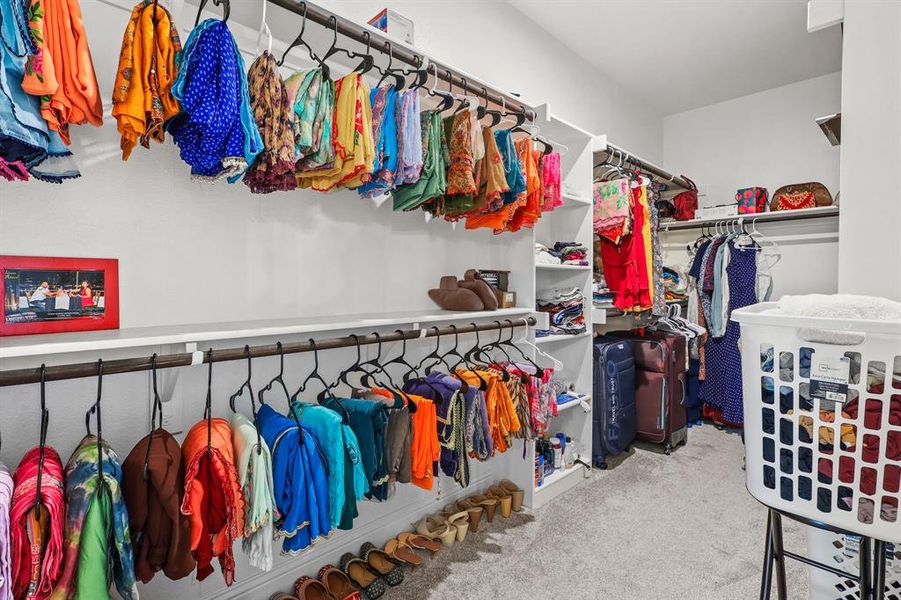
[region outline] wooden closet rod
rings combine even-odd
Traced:
[[[679,176],[675,176],[665,171],[659,167],[640,158],[612,144],[607,143],[607,150],[601,151],[605,154],[602,162],[595,165],[595,169],[606,164],[617,164],[620,159],[625,159],[624,162],[634,166],[644,173],[652,175],[657,178],[662,182],[670,183],[686,190],[692,189],[691,184],[684,178]],[[613,159],[611,162],[607,161]]]
[[[430,64],[434,64],[439,78],[452,84],[452,86],[461,90],[466,86],[475,95],[485,98],[499,107],[505,106],[518,112],[525,112],[531,122],[535,119],[535,112],[521,101],[510,95],[476,81],[470,80],[437,61],[428,58]],[[337,32],[365,46],[367,41],[364,31],[370,34],[381,34],[381,31],[369,26],[361,26],[308,2],[306,6],[306,18],[328,29],[333,29],[329,19],[335,17]],[[417,63],[417,54],[400,45],[392,44],[392,57],[414,67]],[[271,3],[299,15],[303,15],[303,8],[298,0],[267,0]],[[486,96],[480,93],[483,86],[489,90]],[[377,47],[374,39],[371,47]]]
[[[531,326],[537,324],[534,316],[514,319],[506,319],[488,324],[453,327],[410,330],[377,336],[373,335],[358,336],[359,345],[391,342],[441,336],[496,330],[527,325]],[[98,376],[98,361],[45,367],[44,381],[55,381]],[[152,368],[152,356],[103,361],[103,375],[146,371]],[[0,387],[39,383],[41,379],[41,367],[0,371]],[[203,351],[203,363],[246,360],[248,356],[245,347]],[[193,358],[192,352],[156,356],[156,369],[191,366]],[[317,350],[324,350],[353,347],[358,344],[351,335],[338,338],[330,338],[314,342]],[[250,358],[280,355],[278,344],[250,346]],[[291,354],[314,351],[313,345],[308,341],[283,343],[281,353]]]

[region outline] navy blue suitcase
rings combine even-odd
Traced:
[[[621,453],[629,447],[636,435],[637,423],[635,399],[635,365],[632,346],[628,340],[620,340],[599,336],[594,339],[593,352],[593,445],[592,458],[595,466],[606,470],[608,457]]]

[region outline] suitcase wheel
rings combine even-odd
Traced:
[[[597,464],[597,468],[601,470],[607,470],[608,468],[608,464],[605,462],[601,462]]]
[[[664,448],[664,454],[668,456],[671,455],[673,448],[671,444],[666,444]]]

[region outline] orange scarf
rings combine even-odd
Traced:
[[[148,148],[151,139],[160,143],[164,141],[163,124],[180,112],[179,105],[170,92],[177,75],[177,58],[181,52],[181,45],[176,28],[167,10],[160,6],[148,5],[142,1],[133,10],[123,38],[113,94],[112,114],[117,120],[118,131],[122,137],[121,142],[123,160],[127,160],[139,138],[143,147]]]
[[[532,141],[529,137],[514,141],[527,184],[524,202],[520,203],[522,196],[517,200],[518,208],[504,228],[509,231],[518,231],[521,227],[532,228],[541,215],[542,193],[543,188],[539,173],[537,156],[532,147]]]
[[[437,432],[437,414],[436,405],[431,401],[423,397],[411,394],[407,394],[408,399],[416,404],[417,410],[412,414],[413,428],[413,437],[411,447],[411,482],[418,487],[428,490],[432,490],[434,481],[433,464],[440,459],[440,449]]]
[[[235,567],[233,549],[233,542],[242,535],[244,528],[245,500],[234,461],[231,433],[228,422],[224,419],[216,418],[210,420],[209,429],[207,419],[195,424],[188,433],[182,446],[183,460],[187,466],[185,477],[185,492],[180,511],[190,519],[191,549],[197,563],[197,578],[200,582],[213,572],[211,561],[213,557],[218,557],[227,586],[233,584]]]
[[[22,87],[26,93],[40,97],[41,113],[51,130],[57,131],[66,145],[70,144],[69,125],[89,123],[99,127],[102,123],[102,104],[78,0],[31,0],[29,26],[38,48],[37,53],[28,57]]]

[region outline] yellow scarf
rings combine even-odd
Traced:
[[[328,191],[338,186],[353,189],[370,180],[375,154],[372,127],[372,111],[370,103],[370,90],[360,73],[352,72],[335,83],[336,102],[333,123],[333,142],[335,149],[335,161],[330,167],[296,174],[298,187],[309,188],[319,191]]]
[[[165,8],[140,2],[133,10],[124,35],[114,87],[112,115],[117,119],[118,131],[122,137],[121,144],[123,160],[127,160],[139,138],[142,145],[147,148],[151,139],[160,143],[164,141],[163,123],[180,112],[179,105],[171,93],[171,87],[177,75],[176,58],[181,51],[181,44],[171,16]]]

